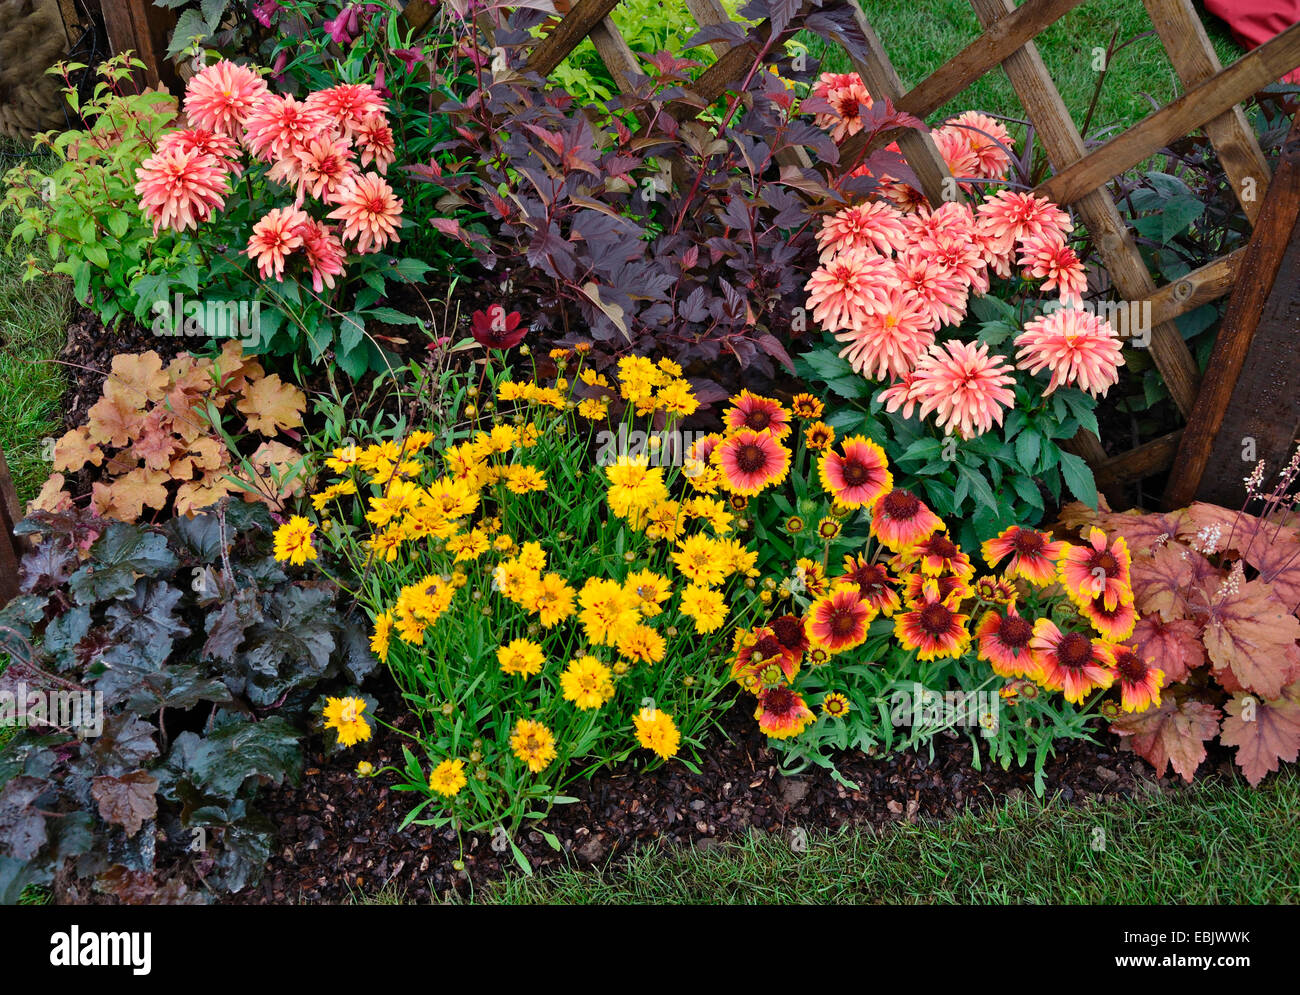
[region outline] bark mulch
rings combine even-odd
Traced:
[[[556,807],[541,827],[558,838],[563,852],[556,852],[536,829],[523,832],[519,845],[537,872],[551,867],[600,865],[638,845],[660,842],[706,846],[751,829],[786,833],[940,819],[1033,790],[1031,772],[971,767],[971,745],[965,737],[936,740],[933,760],[928,751],[875,758],[859,755],[844,758],[839,770],[861,790],[850,790],[816,767],[794,778],[778,772],[778,755],[767,746],[747,710],[739,705],[724,715],[721,732],[713,732],[698,775],[675,763],[648,774],[625,766],[601,772],[566,789],[578,802]],[[277,828],[276,844],[261,884],[225,901],[244,904],[331,903],[393,887],[413,902],[438,901],[454,891],[464,897],[493,879],[519,871],[509,852],[496,853],[489,833],[467,836],[463,855],[453,831],[414,826],[396,831],[414,795],[390,790],[388,777],[359,778],[353,773],[358,759],[401,765],[399,736],[380,727],[367,747],[326,758],[318,751],[309,757],[301,787],[276,791],[260,803]],[[1047,765],[1047,793],[1075,803],[1097,797],[1123,797],[1154,776],[1144,762],[1107,744],[1073,743]],[[459,858],[465,862],[463,873],[451,865]]]

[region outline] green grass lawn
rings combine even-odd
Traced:
[[[981,30],[968,0],[860,0],[860,5],[879,36],[906,88],[914,87],[977,37]],[[1093,69],[1094,47],[1107,48],[1117,30],[1119,43],[1153,30],[1140,0],[1087,0],[1037,37],[1037,45],[1076,124],[1082,126],[1099,76]],[[1135,123],[1155,109],[1151,99],[1162,106],[1180,93],[1179,83],[1158,38],[1153,34],[1126,47],[1112,62],[1089,131]],[[972,108],[1020,119],[1025,117],[1004,72],[996,68],[936,114],[934,121]],[[825,60],[825,71],[850,71],[847,57],[836,45],[829,48],[821,39],[805,33],[802,37],[814,54]],[[1225,66],[1236,60],[1241,52],[1218,22],[1209,22],[1211,38]]]
[[[1160,904],[1226,904],[1295,903],[1300,901],[1300,829],[1293,815],[1300,805],[1300,776],[1291,767],[1253,791],[1240,781],[1211,780],[1186,789],[1079,807],[1023,799],[934,826],[900,824],[880,831],[844,830],[834,834],[809,835],[806,851],[793,850],[790,836],[754,835],[706,849],[643,849],[601,870],[568,870],[530,878],[515,877],[489,887],[477,897],[487,904],[753,903]]]
[[[0,243],[5,247],[0,262],[0,446],[3,450],[21,500],[26,501],[34,497],[51,470],[44,457],[42,439],[61,434],[61,398],[65,381],[61,369],[52,361],[63,345],[71,295],[68,283],[51,279],[22,283],[27,251],[21,242],[8,244],[15,216],[10,211],[0,216]],[[0,144],[0,172],[14,166],[23,148],[7,140]]]

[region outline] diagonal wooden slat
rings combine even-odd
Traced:
[[[1039,186],[1037,192],[1062,204],[1073,203],[1120,173],[1142,161],[1177,138],[1187,135],[1300,65],[1300,27],[1298,23],[1247,54],[1221,73],[1198,85]]]
[[[594,27],[602,22],[618,4],[621,0],[579,0],[548,35],[531,50],[525,69],[546,77],[586,38]]]
[[[1204,127],[1244,212],[1253,226],[1256,221],[1270,176],[1270,172],[1259,143],[1240,106],[1234,106],[1223,114],[1206,122]],[[1222,67],[1202,22],[1191,0],[1144,0],[1150,18],[1183,85],[1187,88],[1203,83],[1222,72]]]
[[[963,195],[957,184],[951,182],[951,175],[930,134],[910,129],[903,129],[895,134],[900,150],[915,174],[923,192],[932,204],[938,205],[945,200],[964,201]],[[853,15],[857,26],[865,38],[869,58],[865,61],[852,57],[851,61],[873,99],[887,99],[896,106],[905,91],[883,45],[858,5],[853,4]]]

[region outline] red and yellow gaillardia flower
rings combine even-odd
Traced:
[[[845,555],[843,562],[844,573],[836,579],[837,583],[857,584],[859,598],[869,603],[886,617],[890,617],[901,605],[900,597],[896,589],[896,582],[883,565],[868,562],[860,553],[858,556]]]
[[[1159,707],[1161,703],[1161,690],[1166,676],[1163,671],[1153,666],[1130,647],[1118,646],[1113,649],[1115,673],[1121,690],[1121,703],[1125,712],[1141,712],[1152,706]]]
[[[787,687],[778,686],[762,690],[758,696],[758,704],[755,713],[761,731],[770,738],[783,739],[800,735],[816,717],[799,693]]]
[[[996,673],[1004,677],[1031,677],[1037,674],[1039,668],[1030,646],[1033,635],[1033,624],[1019,615],[1012,607],[1005,614],[989,610],[978,623],[975,634],[978,641],[978,657],[988,662]]]
[[[1103,597],[1099,596],[1089,602],[1078,605],[1080,614],[1087,618],[1097,632],[1109,642],[1120,642],[1129,638],[1133,633],[1138,616],[1132,598],[1122,600],[1112,609],[1107,608]]]
[[[814,602],[807,613],[807,630],[811,643],[832,655],[861,645],[865,640],[870,623],[879,613],[870,603],[860,599],[857,586],[837,583],[831,591]]]
[[[1040,618],[1035,623],[1030,646],[1039,664],[1039,672],[1036,679],[1048,690],[1061,691],[1069,703],[1082,704],[1086,695],[1093,690],[1109,688],[1114,680],[1114,652],[1109,644],[1075,632],[1063,632],[1050,619]]]
[[[816,421],[823,416],[825,410],[824,403],[810,393],[799,393],[792,398],[791,405],[793,413],[796,417],[806,421]]]
[[[927,598],[916,605],[912,611],[898,614],[894,617],[895,634],[904,648],[917,651],[919,661],[960,657],[969,647],[971,637],[967,626],[969,618],[937,597],[937,591],[933,599]]]
[[[902,552],[902,561],[909,566],[916,566],[927,576],[955,575],[968,583],[974,575],[975,569],[969,558],[946,533],[936,532]]]
[[[846,696],[838,692],[831,692],[824,696],[821,705],[822,714],[831,718],[840,718],[848,714],[851,709],[850,702]]]
[[[1011,557],[1003,572],[1006,577],[1012,579],[1019,577],[1037,586],[1046,587],[1056,580],[1056,560],[1062,549],[1068,547],[1068,543],[1053,541],[1048,536],[1034,529],[1011,526],[997,536],[982,543],[983,557],[990,567],[995,567],[1004,559]]]
[[[839,453],[833,450],[825,452],[820,461],[819,471],[823,488],[834,496],[836,502],[848,508],[873,508],[883,494],[892,489],[893,480],[883,448],[864,436],[850,436],[842,442]]]
[[[972,588],[958,575],[943,575],[936,577],[928,577],[914,570],[903,577],[903,602],[909,607],[914,608],[926,600],[939,600],[953,607],[972,595]]]
[[[784,647],[771,628],[761,626],[746,638],[737,650],[731,669],[731,677],[748,689],[752,689],[765,682],[768,671],[774,670],[772,675],[787,682],[792,681],[798,673],[800,655]]]
[[[835,441],[835,429],[823,422],[816,422],[808,427],[804,434],[805,444],[810,451],[822,451],[829,448]]]
[[[744,496],[757,494],[769,486],[783,481],[789,472],[790,452],[778,441],[778,437],[768,432],[742,428],[723,440],[712,452],[711,459],[724,475],[726,485],[733,493]]]
[[[1122,602],[1132,602],[1130,569],[1131,559],[1126,540],[1120,535],[1108,546],[1104,531],[1095,527],[1090,529],[1087,545],[1070,545],[1058,556],[1058,578],[1073,601],[1080,605],[1100,597],[1108,610],[1112,610]]]
[[[991,604],[1014,605],[1019,597],[1019,592],[1013,584],[1004,578],[988,576],[978,577],[972,586],[972,590],[975,596],[981,600]]]
[[[734,397],[724,414],[724,422],[729,430],[747,429],[757,432],[767,432],[777,439],[783,439],[791,430],[790,415],[778,401],[742,390],[740,394]]]
[[[936,531],[944,528],[943,522],[928,507],[909,491],[894,489],[883,495],[873,509],[869,533],[893,552],[899,552],[927,538]]]
[[[808,649],[810,644],[803,619],[793,614],[786,614],[771,621],[770,626],[775,637],[786,650],[800,658]]]

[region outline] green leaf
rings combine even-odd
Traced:
[[[1019,434],[1015,441],[1016,458],[1021,468],[1028,474],[1033,474],[1040,454],[1041,439],[1037,432],[1032,430],[1025,430]]]
[[[91,561],[73,574],[68,586],[78,603],[88,605],[98,601],[129,597],[135,594],[137,575],[153,576],[173,570],[177,564],[176,558],[167,547],[165,537],[156,533],[146,532],[135,526],[114,522],[108,526],[103,536],[91,547]]]
[[[1061,468],[1065,483],[1072,494],[1090,508],[1097,511],[1098,503],[1095,480],[1091,469],[1082,458],[1072,453],[1060,451]]]
[[[1161,242],[1166,245],[1176,236],[1188,228],[1205,211],[1205,204],[1199,197],[1184,195],[1173,198],[1166,203],[1161,214]]]

